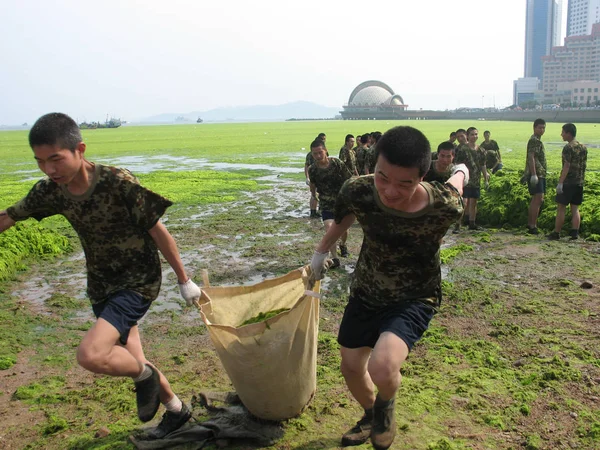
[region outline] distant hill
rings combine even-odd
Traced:
[[[258,121],[262,120],[271,121],[284,120],[292,118],[309,119],[313,119],[332,118],[339,114],[341,108],[327,107],[311,102],[299,101],[280,105],[261,105],[219,108],[206,111],[195,111],[187,113],[165,113],[141,119],[140,122],[163,123],[172,123],[176,122],[187,123],[195,123],[199,116],[205,121],[226,121],[230,120],[237,121]]]

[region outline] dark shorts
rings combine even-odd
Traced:
[[[321,210],[321,216],[323,221],[330,220],[334,220],[334,213],[331,211],[325,210]]]
[[[463,188],[463,198],[468,198],[479,199],[480,197],[480,188],[470,187],[469,188],[468,186]]]
[[[577,205],[581,205],[583,200],[583,186],[573,185],[563,185],[563,194],[557,194],[555,198],[556,202],[562,205],[570,205],[568,204]]]
[[[374,348],[381,334],[385,332],[392,332],[404,341],[410,350],[428,328],[429,323],[436,312],[434,307],[425,303],[417,301],[406,302],[390,305],[375,311],[364,308],[360,301],[351,297],[344,313],[338,335],[338,342],[341,346],[352,349],[363,347],[369,347]]]
[[[146,314],[152,302],[146,301],[141,295],[133,291],[127,290],[121,290],[111,295],[108,299],[101,303],[92,305],[93,311],[96,317],[104,319],[116,328],[121,336],[119,340],[122,345],[126,345],[131,328],[137,325],[138,321]]]
[[[546,179],[544,178],[538,178],[538,182],[536,185],[532,187],[530,183],[528,181],[528,188],[530,195],[543,194],[547,193],[546,192]]]

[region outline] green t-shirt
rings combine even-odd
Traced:
[[[445,185],[435,182],[422,184],[429,196],[429,204],[423,210],[413,213],[406,213],[386,207],[381,201],[375,187],[373,174],[362,177],[354,178],[346,182],[339,193],[335,207],[335,219],[338,224],[349,214],[354,214],[363,231],[363,240],[352,283],[350,296],[361,301],[367,309],[379,309],[390,304],[417,300],[439,306],[441,299],[440,244],[449,227],[461,216],[463,209],[462,199],[457,190],[450,185]]]
[[[352,175],[354,175],[356,168],[356,157],[355,153],[353,149],[348,149],[345,145],[340,149],[339,158],[346,166]]]
[[[566,161],[570,164],[568,172],[563,184],[583,186],[585,178],[585,174],[587,162],[587,148],[582,144],[575,140],[574,140],[563,147],[562,156],[563,165]]]
[[[66,218],[78,234],[86,257],[87,279],[87,294],[93,304],[100,303],[119,290],[130,290],[140,293],[148,303],[157,297],[161,283],[161,264],[156,246],[148,232],[158,221],[172,202],[141,186],[136,178],[126,169],[95,164],[94,177],[88,190],[83,195],[74,195],[68,191],[65,185],[60,185],[47,178],[38,181],[24,198],[7,210],[7,214],[16,221],[32,218],[39,220],[59,213]]]
[[[531,155],[533,154],[534,158],[536,174],[538,178],[545,178],[547,173],[547,166],[545,154],[544,146],[541,140],[536,135],[532,135],[529,140],[527,144],[527,155],[525,175],[528,179],[531,174],[529,168],[529,160]]]
[[[469,187],[476,188],[480,188],[481,182],[481,176],[486,164],[486,152],[477,145],[475,149],[471,149],[467,144],[463,144],[458,147],[454,161],[455,164],[460,164],[462,163],[466,165],[469,171],[469,181],[467,185]]]
[[[310,166],[309,171],[309,178],[311,183],[315,185],[319,198],[319,204],[322,211],[333,211],[335,204],[336,198],[344,182],[352,176],[345,164],[338,159],[333,157],[329,157],[329,163],[327,167],[323,168],[319,167],[316,163]]]
[[[367,151],[365,155],[365,166],[368,167],[369,173],[369,174],[373,174],[375,170],[376,162],[376,158],[375,154],[376,148],[376,144],[372,145]]]

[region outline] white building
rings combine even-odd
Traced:
[[[567,37],[572,36],[587,35],[591,34],[593,23],[600,23],[600,0],[569,0],[568,4],[567,23]]]
[[[513,82],[513,104],[518,105],[522,105],[528,102],[536,100],[540,86],[540,79],[533,77],[528,77],[526,78],[519,78]]]

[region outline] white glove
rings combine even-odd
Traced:
[[[558,183],[556,189],[556,193],[559,195],[563,194],[563,183]]]
[[[328,267],[327,259],[329,255],[329,251],[322,253],[315,251],[312,258],[310,266],[311,266],[311,279],[315,281],[320,280],[324,277],[325,272],[327,271]]]
[[[189,278],[184,284],[178,283],[179,287],[180,293],[183,299],[185,299],[187,306],[191,306],[194,304],[194,300],[198,301],[202,293],[201,289]]]
[[[530,184],[531,186],[535,186],[537,185],[539,180],[538,179],[537,175],[531,175],[530,180]]]
[[[456,164],[452,169],[451,173],[451,177],[458,172],[463,172],[464,176],[463,187],[467,185],[469,181],[469,171],[466,165],[464,164]]]

